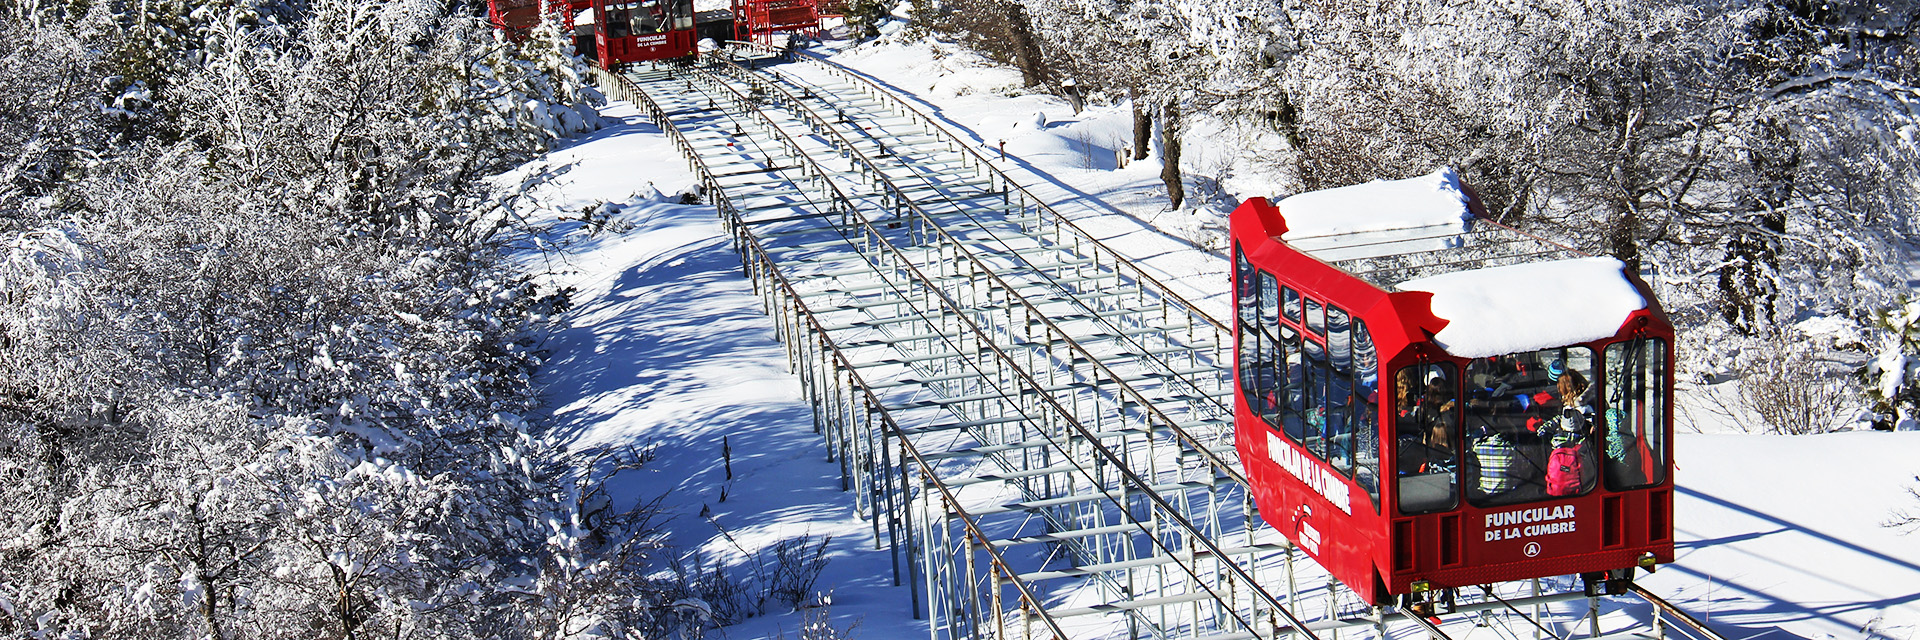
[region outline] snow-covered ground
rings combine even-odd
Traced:
[[[672,545],[714,561],[735,563],[741,577],[781,539],[830,536],[830,563],[816,588],[832,593],[832,623],[865,638],[918,637],[926,628],[909,616],[907,589],[891,586],[892,558],[875,547],[870,523],[856,518],[786,365],[785,355],[730,251],[711,207],[670,204],[666,196],[693,184],[693,176],[662,134],[623,104],[606,113],[620,123],[553,154],[547,162],[569,168],[541,191],[551,251],[526,257],[529,265],[578,290],[567,328],[546,345],[555,356],[544,378],[558,426],[581,446],[610,443],[657,447],[658,457],[644,471],[620,477],[623,499],[665,496]],[[1642,582],[1733,638],[1920,638],[1920,539],[1883,526],[1900,509],[1920,510],[1908,488],[1920,483],[1920,432],[1858,432],[1799,437],[1751,435],[1696,415],[1695,431],[1677,440],[1679,560]],[[1191,193],[1207,206],[1168,212],[1153,159],[1119,167],[1116,153],[1130,138],[1126,105],[1095,106],[1078,115],[1053,97],[1014,95],[1019,75],[949,49],[937,53],[927,45],[867,44],[833,57],[907,95],[988,150],[1006,140],[1007,166],[1093,234],[1167,277],[1163,280],[1223,319],[1228,305],[1227,263],[1219,250],[1220,226],[1234,196],[1276,195],[1255,163],[1236,154],[1249,137],[1202,126],[1190,131],[1187,165],[1208,179],[1226,178],[1221,194]],[[718,632],[728,638],[796,636],[801,617],[769,603],[763,615]],[[1647,616],[1645,607],[1616,610],[1622,600],[1609,603],[1602,626],[1616,629]],[[621,208],[598,226],[563,219],[603,201]],[[1496,637],[1500,631],[1463,624],[1449,629],[1455,638]],[[722,448],[731,449],[731,481]]]
[[[527,254],[526,263],[558,285],[577,288],[566,327],[545,345],[554,355],[543,377],[557,427],[579,447],[626,444],[654,448],[658,456],[641,470],[617,477],[616,500],[635,501],[663,496],[671,544],[679,554],[726,566],[737,582],[755,582],[755,561],[767,562],[780,540],[827,539],[830,561],[816,588],[832,594],[835,627],[871,629],[865,637],[900,637],[921,627],[909,617],[907,590],[892,588],[889,558],[875,551],[870,524],[853,516],[849,497],[840,491],[838,467],[827,460],[796,379],[787,373],[785,354],[741,270],[712,207],[674,204],[670,195],[694,184],[693,174],[664,136],[626,103],[618,103],[604,113],[617,124],[550,155],[545,163],[568,169],[543,189],[543,214],[533,222],[554,226],[543,252]],[[764,614],[725,631],[725,637],[797,637],[802,618],[769,601]],[[598,227],[570,220],[595,205],[618,207]]]

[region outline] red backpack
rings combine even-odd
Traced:
[[[1579,455],[1579,446],[1563,446],[1553,449],[1549,457],[1546,478],[1546,489],[1548,494],[1554,496],[1567,496],[1579,493],[1584,475],[1583,456]]]

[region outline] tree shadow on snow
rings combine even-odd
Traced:
[[[670,492],[717,498],[727,472],[723,449],[731,450],[734,482],[782,460],[811,458],[823,461],[825,453],[795,379],[785,370],[784,348],[773,339],[772,320],[764,315],[708,207],[643,203],[627,211],[634,230],[579,245],[590,252],[577,261],[632,259],[607,286],[584,286],[569,315],[569,326],[555,333],[545,346],[553,355],[542,375],[553,415],[553,434],[582,450],[602,446],[653,446],[667,453],[619,480],[615,497],[630,499]],[[788,477],[765,492],[799,491],[838,486],[837,467],[823,463],[782,470]]]
[[[1803,637],[1776,628],[1780,623],[1808,620],[1834,620],[1845,614],[1867,614],[1920,602],[1920,593],[1909,594],[1863,601],[1792,602],[1768,593],[1767,585],[1747,584],[1737,579],[1709,575],[1680,563],[1661,566],[1661,571],[1671,571],[1698,578],[1701,588],[1681,591],[1669,600],[1700,617],[1701,612],[1712,611],[1708,625],[1730,638],[1790,638]],[[1878,561],[1918,571],[1920,567],[1913,563],[1833,536],[1803,525],[1693,489],[1679,486],[1678,491],[1687,497],[1750,516],[1778,526],[1771,531],[1679,544],[1680,549],[1697,549],[1740,542],[1790,532],[1808,536],[1835,547],[1870,557]],[[1803,571],[1804,579],[1834,581],[1838,578]],[[1756,621],[1750,624],[1724,622],[1726,617]]]

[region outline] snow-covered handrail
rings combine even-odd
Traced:
[[[1211,316],[1117,252],[1106,246],[1017,182],[970,145],[964,143],[964,138],[947,127],[944,122],[923,112],[908,102],[866,77],[826,60],[815,52],[799,51],[806,61],[816,64],[834,74],[859,84],[877,97],[883,97],[924,125],[948,137],[975,163],[976,168],[1001,181],[1006,188],[1018,192],[1055,220],[1055,223],[1079,236],[1085,241],[1112,256],[1115,265],[1130,271],[1128,275],[1153,285],[1160,294],[1176,302],[1188,312],[1200,318],[1222,332],[1228,331],[1229,327]],[[729,41],[729,45],[741,45],[774,53],[779,51],[757,43]]]
[[[695,151],[691,143],[667,115],[666,111],[624,76],[606,71],[597,66],[589,65],[590,73],[613,98],[626,100],[636,105],[672,140],[677,149],[688,159],[689,167],[700,176],[702,186],[711,192],[718,191],[719,185],[712,171]],[[731,203],[723,199],[716,199],[715,204],[720,211],[723,222],[737,218],[737,212],[733,212]]]

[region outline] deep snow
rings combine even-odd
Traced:
[[[618,124],[553,153],[548,162],[568,170],[541,189],[534,221],[552,225],[546,253],[528,253],[525,262],[557,284],[578,288],[566,328],[545,345],[555,356],[543,375],[557,428],[580,447],[607,443],[657,447],[659,457],[644,470],[617,478],[620,497],[631,500],[666,494],[670,540],[681,552],[735,564],[738,578],[752,574],[748,558],[784,538],[832,535],[831,562],[817,587],[831,593],[833,623],[863,638],[920,637],[926,628],[908,615],[907,589],[891,586],[891,557],[875,547],[869,523],[855,517],[786,365],[783,351],[726,242],[711,207],[670,204],[654,190],[672,194],[695,182],[666,137],[626,105],[617,104],[606,112]],[[1920,623],[1920,544],[1884,524],[1899,509],[1920,509],[1920,500],[1906,493],[1920,472],[1920,432],[1863,432],[1797,437],[1744,434],[1734,425],[1695,412],[1677,443],[1679,560],[1642,582],[1733,638],[1914,638]],[[1226,259],[1218,252],[1219,227],[1232,203],[1223,184],[1241,196],[1281,196],[1249,169],[1258,164],[1235,153],[1258,141],[1203,122],[1189,129],[1188,169],[1202,190],[1200,208],[1167,212],[1153,159],[1119,166],[1130,113],[1125,105],[1096,106],[1078,115],[1053,98],[1019,94],[1016,74],[947,48],[936,56],[928,45],[866,44],[834,58],[906,94],[989,150],[1006,140],[1006,167],[1100,239],[1138,260],[1183,294],[1224,319],[1229,302]],[[718,631],[720,638],[796,636],[801,617],[770,603],[764,615]],[[1603,607],[1605,628],[1618,629],[1647,616],[1647,608],[1613,599]],[[582,208],[603,201],[622,207],[597,227],[576,220]],[[1499,637],[1501,630],[1464,623],[1448,627],[1454,638]],[[731,482],[722,459],[722,439],[732,449]]]

